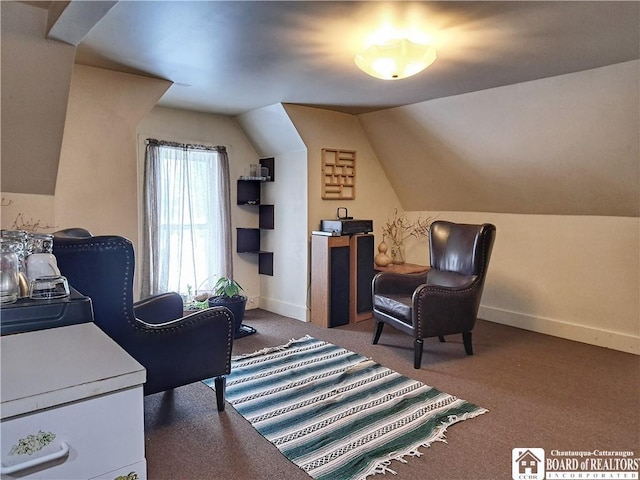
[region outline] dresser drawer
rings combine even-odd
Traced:
[[[2,475],[2,480],[17,479],[33,479],[60,480],[88,479],[132,465],[144,461],[143,393],[141,385],[128,389],[114,392],[8,419],[2,420],[1,456],[3,472],[12,466],[51,455],[61,457],[27,469]],[[143,479],[147,474],[144,470],[137,480]]]

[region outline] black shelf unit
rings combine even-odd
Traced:
[[[261,191],[261,186],[262,180],[252,180],[238,179],[237,184],[237,205],[260,205]]]
[[[240,227],[236,229],[237,231],[237,253],[261,253],[260,246],[260,230],[253,228],[242,228]]]
[[[259,223],[259,228],[253,228],[237,227],[237,242],[236,249],[237,253],[257,254],[259,274],[268,275],[273,276],[273,252],[262,251],[260,245],[261,230],[274,230],[274,224],[275,206],[270,204],[261,204],[261,187],[265,183],[274,181],[274,158],[260,159],[260,164],[267,167],[269,171],[268,179],[248,179],[240,178],[237,182],[237,205],[242,206],[258,207]]]
[[[259,229],[266,230],[273,230],[274,228],[275,206],[271,204],[262,205],[262,203],[259,207]]]

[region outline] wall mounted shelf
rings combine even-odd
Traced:
[[[259,274],[268,275],[273,276],[273,252],[270,252],[261,250],[261,231],[266,230],[273,230],[275,226],[274,218],[275,212],[275,206],[270,204],[261,204],[261,193],[262,185],[274,181],[274,158],[260,159],[260,164],[269,169],[269,175],[263,179],[245,178],[242,177],[237,180],[237,205],[242,206],[258,207],[259,224],[259,228],[250,228],[240,227],[236,228],[237,234],[237,242],[236,249],[237,253],[249,253],[258,255],[258,262]]]

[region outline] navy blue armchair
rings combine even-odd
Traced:
[[[206,379],[214,378],[218,411],[224,411],[225,377],[230,371],[234,333],[234,316],[226,307],[216,307],[199,311],[183,317],[183,302],[179,294],[170,292],[133,302],[134,252],[132,243],[123,237],[115,236],[92,236],[88,231],[81,229],[69,229],[56,232],[54,236],[54,251],[61,273],[67,277],[70,285],[84,295],[91,298],[95,323],[147,370],[147,380],[144,386],[144,394],[148,395]]]

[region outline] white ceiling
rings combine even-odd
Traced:
[[[640,42],[640,1],[609,2],[599,1],[474,2],[296,1],[153,1],[73,2],[54,26],[55,37],[75,44],[82,35],[76,54],[77,63],[154,76],[175,82],[162,99],[160,105],[234,115],[279,102],[313,105],[354,114],[604,66],[639,58]],[[370,78],[355,66],[353,56],[363,46],[367,36],[386,23],[398,28],[418,28],[431,36],[438,52],[438,60],[424,72],[405,80],[387,81]]]

